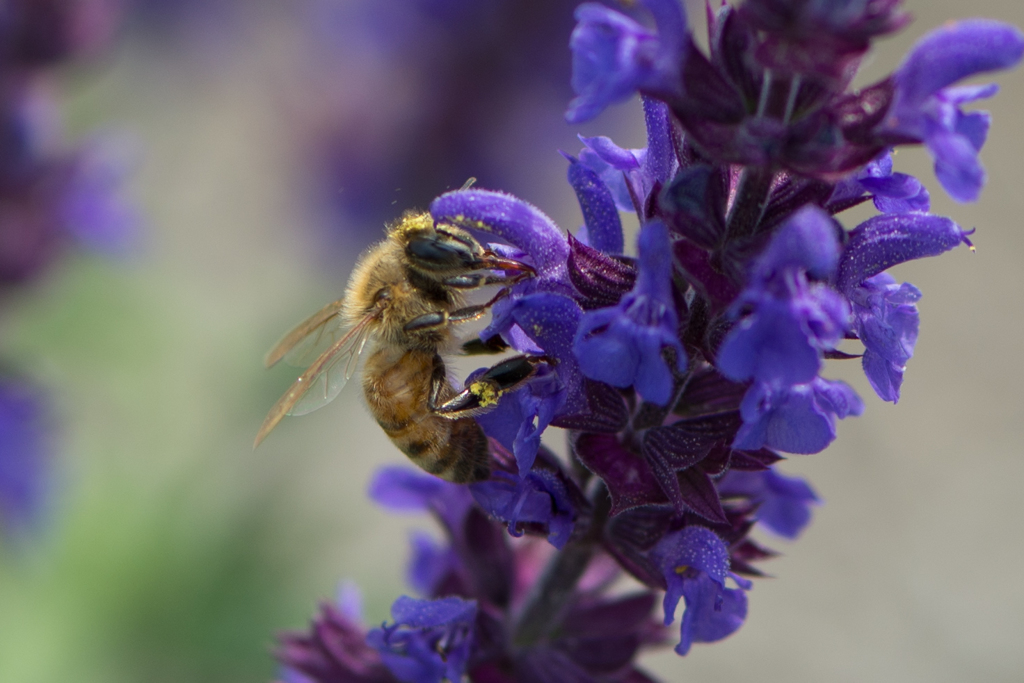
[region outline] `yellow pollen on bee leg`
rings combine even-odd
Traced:
[[[489,407],[498,403],[499,394],[490,383],[477,381],[471,384],[469,388],[471,393],[479,398],[481,407]]]

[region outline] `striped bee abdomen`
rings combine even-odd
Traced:
[[[472,418],[448,419],[431,413],[430,398],[439,372],[438,401],[446,401],[456,393],[444,377],[443,361],[435,352],[416,349],[400,350],[381,348],[368,357],[362,374],[364,393],[370,410],[379,424],[395,445],[417,465],[429,473],[456,483],[465,483],[487,479],[489,475],[489,449],[487,439],[479,425]]]

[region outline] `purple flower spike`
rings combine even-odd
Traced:
[[[912,357],[918,334],[919,315],[916,303],[921,297],[920,291],[908,282],[898,285],[890,275],[883,273],[866,280],[852,290],[850,296],[853,309],[855,330],[865,347],[862,364],[866,376],[879,397],[886,401],[897,402],[907,361]]]
[[[686,34],[686,21],[677,0],[643,0],[654,17],[658,29],[657,33],[646,28],[628,16],[595,3],[586,3],[578,7],[575,14],[578,23],[569,41],[573,55],[572,88],[578,95],[570,104],[566,119],[571,123],[579,123],[593,118],[611,104],[625,100],[638,90],[665,93],[677,91]]]
[[[603,252],[613,254],[621,254],[624,246],[622,228],[616,204],[611,192],[601,179],[597,172],[586,166],[570,155],[564,155],[570,163],[568,171],[568,180],[575,192],[583,213],[588,245]]]
[[[732,306],[733,315],[749,311],[729,332],[718,351],[717,366],[725,376],[737,381],[753,379],[759,382],[791,385],[809,382],[818,374],[821,351],[835,348],[848,326],[849,307],[840,295],[823,283],[809,281],[808,276],[826,280],[833,273],[838,257],[838,242],[831,218],[819,209],[810,207],[801,210],[780,229],[753,267],[749,284]]]
[[[677,332],[678,321],[671,293],[671,246],[666,226],[659,222],[651,222],[642,229],[639,240],[640,267],[636,285],[616,306],[589,312],[583,315],[572,349],[586,377],[620,387],[635,386],[644,400],[661,405],[667,404],[671,397],[673,388],[673,374],[663,356],[663,347],[674,349],[676,367],[680,372],[686,368],[686,356]]]
[[[837,271],[836,286],[842,292],[850,296],[853,288],[865,280],[895,265],[914,259],[938,255],[950,250],[962,243],[971,246],[965,232],[952,220],[944,217],[927,214],[898,214],[877,216],[866,221],[850,232],[849,239],[840,258]]]
[[[664,601],[665,625],[671,624],[680,598],[684,598],[686,606],[681,624],[681,640],[675,649],[678,654],[685,656],[694,642],[713,642],[727,637],[741,626],[746,616],[746,597],[743,590],[725,588],[725,580],[729,573],[729,550],[723,541],[709,529],[698,526],[689,526],[679,531],[666,534],[656,546],[650,555],[661,571],[667,585]]]
[[[789,539],[796,539],[811,519],[810,505],[820,502],[813,490],[804,480],[796,477],[787,477],[770,469],[762,471],[739,471],[734,469],[727,473],[718,486],[720,494],[724,497],[737,495],[748,497],[757,507],[756,520],[775,533]]]
[[[974,198],[985,177],[977,158],[991,123],[986,113],[961,111],[962,105],[995,94],[995,86],[959,86],[961,78],[1015,64],[1024,56],[1024,33],[987,20],[951,24],[918,43],[897,73],[856,91],[850,90],[861,59],[875,40],[909,21],[901,0],[707,0],[708,49],[700,49],[689,36],[680,0],[590,0],[576,11],[570,122],[592,118],[614,102],[641,96],[647,136],[643,149],[623,149],[606,137],[580,137],[585,149],[570,157],[567,177],[582,210],[583,227],[567,235],[538,209],[510,195],[476,189],[446,193],[430,205],[438,229],[464,228],[495,254],[530,266],[489,308],[490,323],[466,352],[511,348],[532,360],[529,378],[474,415],[487,435],[493,467],[490,480],[459,486],[403,469],[387,469],[374,480],[372,497],[394,509],[427,511],[444,526],[444,542],[416,534],[407,579],[425,600],[399,599],[392,620],[353,646],[350,629],[333,628],[306,655],[334,666],[328,679],[308,678],[311,667],[285,669],[286,683],[456,683],[654,683],[634,662],[643,648],[667,642],[679,616],[677,653],[730,636],[746,621],[751,577],[764,576],[759,563],[777,554],[753,537],[759,529],[793,540],[809,525],[818,498],[809,484],[772,468],[787,453],[819,453],[837,437],[837,421],[865,409],[852,387],[820,377],[824,360],[855,357],[839,350],[840,341],[860,339],[863,369],[876,394],[895,403],[918,338],[920,291],[885,274],[892,265],[949,251],[969,237],[954,221],[930,214],[930,195],[919,180],[892,168],[896,146],[925,143],[931,151],[940,181],[957,198]],[[834,216],[870,201],[881,214],[848,231]],[[621,212],[636,214],[640,228],[638,258],[626,257]],[[540,441],[550,426],[568,431],[568,459],[555,457]],[[643,586],[634,596],[615,595],[623,571]],[[490,369],[494,377],[517,365],[505,363]],[[466,0],[440,0],[441,4],[487,5]],[[660,599],[665,615],[651,615]]]
[[[405,683],[439,683],[443,680],[461,681],[473,642],[473,626],[477,612],[476,602],[453,597],[430,601],[401,596],[392,605],[392,617],[395,621],[394,625],[371,630],[367,635],[367,643],[379,652],[382,660],[396,678]]]
[[[975,201],[985,181],[985,173],[977,158],[988,128],[988,116],[981,113],[963,114],[958,105],[995,94],[995,87],[948,88],[954,83],[976,74],[1014,67],[1024,54],[1024,35],[1015,27],[995,21],[976,19],[949,24],[927,35],[917,43],[895,74],[896,90],[895,99],[883,130],[923,141],[928,147],[935,160],[936,175],[950,196],[959,201]]]
[[[835,420],[851,415],[860,415],[863,411],[863,403],[854,390],[844,383],[815,378],[811,383],[785,387],[775,387],[757,382],[747,391],[740,408],[743,424],[733,442],[733,448],[744,450],[755,450],[765,447],[790,453],[809,454],[821,452],[836,438]]]

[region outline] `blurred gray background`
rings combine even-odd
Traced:
[[[40,376],[56,398],[61,426],[55,497],[43,537],[18,548],[0,546],[0,680],[22,683],[164,681],[266,681],[276,670],[267,653],[275,630],[303,627],[318,600],[331,598],[339,579],[352,579],[363,589],[368,623],[384,620],[392,600],[403,591],[408,529],[427,522],[384,513],[366,500],[365,489],[375,467],[403,461],[351,391],[314,415],[286,420],[254,454],[250,443],[266,411],[295,376],[294,368],[262,369],[261,356],[283,331],[341,293],[352,261],[384,228],[353,223],[312,203],[306,126],[324,116],[302,89],[304,78],[327,79],[343,93],[348,73],[312,70],[301,60],[306,37],[294,15],[269,5],[254,6],[195,36],[166,38],[130,28],[108,61],[60,82],[71,131],[80,135],[101,127],[130,132],[139,158],[129,188],[147,217],[145,244],[134,258],[115,264],[92,257],[73,257],[39,289],[18,299],[0,331],[4,346]],[[1024,71],[995,75],[1004,90],[980,106],[993,112],[994,124],[982,157],[990,178],[978,204],[957,206],[941,192],[924,150],[900,151],[895,168],[921,178],[932,192],[933,210],[972,228],[977,254],[964,249],[897,268],[894,274],[922,289],[920,338],[898,406],[878,401],[855,363],[832,363],[826,374],[853,383],[867,404],[865,415],[841,423],[838,441],[823,454],[789,459],[782,471],[808,478],[824,502],[799,542],[763,539],[784,554],[762,566],[776,578],[756,581],[745,626],[725,642],[695,647],[685,659],[667,650],[645,660],[665,681],[891,682],[1024,681],[1024,543],[1018,497],[1024,482],[1024,304],[1024,134]],[[916,38],[946,20],[975,14],[1024,25],[1024,4],[1016,0],[907,0],[916,20],[905,33],[881,42],[857,80],[864,85],[891,72]],[[512,189],[573,231],[582,222],[555,146],[576,151],[575,128],[565,125],[547,155],[515,162],[530,167],[530,183]],[[584,132],[610,134],[622,145],[643,146],[642,113],[634,101],[604,115]],[[394,191],[393,215],[407,208],[400,188]],[[439,178],[435,195],[462,182]],[[702,7],[693,5],[690,18],[702,27]]]

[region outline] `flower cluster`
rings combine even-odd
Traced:
[[[514,541],[473,502],[477,492],[399,466],[380,471],[371,486],[371,497],[392,510],[430,513],[446,532],[443,544],[424,534],[412,537],[413,554],[409,564],[408,581],[423,598],[401,597],[392,605],[392,622],[366,632],[348,595],[336,605],[325,604],[310,634],[285,634],[278,655],[285,666],[283,677],[289,683],[379,682],[463,680],[464,673],[473,680],[554,683],[569,680],[593,680],[638,683],[651,680],[631,663],[638,649],[665,641],[665,629],[651,617],[657,598],[650,589],[613,596],[608,589],[622,571],[608,555],[591,546],[561,555],[578,575],[573,594],[546,600],[559,602],[559,619],[557,623],[529,608],[537,579],[554,548],[531,538]],[[542,459],[552,457],[542,449]]]
[[[0,294],[8,296],[36,281],[57,258],[68,242],[107,252],[122,252],[131,245],[136,219],[117,195],[123,172],[102,143],[90,143],[72,149],[64,144],[50,81],[53,69],[95,53],[109,43],[120,16],[118,0],[95,0],[77,3],[21,0],[6,3],[0,14],[0,178]],[[44,498],[48,453],[46,399],[30,380],[0,361],[0,530],[18,532],[32,525]]]
[[[961,111],[960,104],[994,94],[994,86],[957,86],[966,76],[1014,66],[1024,53],[1024,35],[1014,27],[979,19],[948,24],[919,41],[892,76],[855,92],[847,89],[873,37],[893,32],[908,21],[897,0],[842,3],[760,0],[708,9],[709,53],[697,48],[677,0],[640,0],[621,11],[591,2],[580,6],[571,40],[575,92],[566,117],[576,123],[640,93],[649,143],[644,149],[623,149],[605,137],[582,138],[582,151],[564,156],[586,225],[568,237],[535,207],[513,196],[483,189],[442,194],[429,207],[435,222],[467,229],[505,255],[530,264],[537,274],[512,286],[480,336],[550,360],[535,378],[478,419],[494,445],[495,472],[491,480],[463,489],[415,475],[383,474],[375,488],[377,500],[430,510],[446,526],[448,547],[418,538],[411,579],[426,601],[399,600],[393,623],[359,638],[351,622],[327,607],[311,635],[286,637],[281,660],[310,680],[489,681],[646,681],[631,659],[640,647],[666,638],[648,619],[652,598],[663,591],[663,624],[670,625],[684,600],[676,652],[726,637],[742,626],[757,562],[773,554],[749,537],[754,526],[794,539],[808,522],[816,496],[807,484],[775,470],[782,453],[817,454],[835,440],[837,420],[862,413],[865,405],[849,385],[822,377],[826,359],[860,359],[867,379],[881,399],[895,403],[918,336],[918,290],[884,272],[898,264],[971,244],[954,221],[929,213],[929,195],[919,180],[893,170],[891,152],[897,145],[924,144],[933,155],[939,184],[956,200],[974,200],[985,180],[977,157],[990,124],[986,113]],[[593,576],[609,563],[644,586],[637,596],[614,597]],[[550,425],[568,430],[571,464],[561,461],[540,445],[540,434]],[[535,545],[503,537],[499,523],[513,535],[542,535],[555,549],[542,573],[535,569]],[[620,212],[635,212],[640,224],[636,257],[626,256]],[[871,199],[879,213],[851,229],[836,216]],[[585,636],[579,610],[593,610]]]

